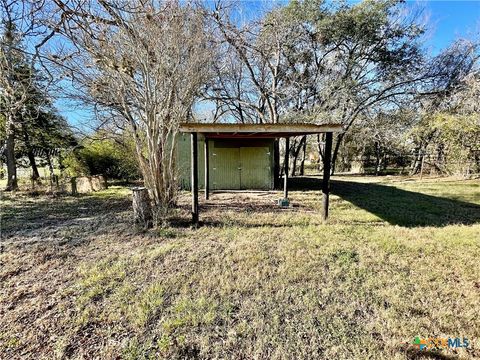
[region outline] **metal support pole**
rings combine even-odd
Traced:
[[[191,133],[191,180],[192,202],[192,221],[195,226],[197,226],[199,221],[198,192],[198,161],[197,138],[197,133]]]
[[[204,146],[205,170],[204,172],[205,176],[205,200],[209,200],[209,149],[208,140],[209,139],[205,138]]]
[[[333,138],[333,132],[327,132],[326,134],[323,164],[322,194],[322,217],[324,221],[328,218],[329,204],[330,179],[331,165],[332,146]]]
[[[289,137],[285,137],[285,149],[284,168],[284,199],[288,199],[288,182],[289,162]]]

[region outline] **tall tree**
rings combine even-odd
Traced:
[[[235,21],[226,9],[219,6],[212,14],[223,55],[215,65],[216,77],[209,90],[207,98],[214,101],[219,109],[216,113],[219,117],[235,119],[243,123],[280,123],[286,108],[285,101],[289,101],[287,81],[287,54],[297,39],[296,28],[285,22],[287,18],[283,16],[279,9],[273,10],[260,20],[242,25]],[[280,157],[278,140],[274,147],[275,166],[274,171],[275,184],[278,183],[280,171],[278,166]]]
[[[2,3],[3,5],[2,33],[0,41],[0,99],[1,105],[5,118],[5,151],[7,163],[7,186],[5,190],[10,191],[18,188],[15,150],[15,140],[16,122],[20,117],[31,85],[28,80],[19,75],[23,73],[24,57],[21,47],[21,40],[16,28],[13,10],[6,3]]]
[[[31,46],[35,49],[37,40],[40,44],[43,40],[42,26],[38,22],[38,15],[42,6],[43,2],[38,3],[19,0],[0,0],[0,105],[5,118],[5,138],[4,151],[7,162],[7,185],[6,190],[14,190],[18,187],[17,176],[15,146],[16,135],[22,130],[22,122],[26,114],[29,102],[33,99],[33,95],[45,90],[37,87],[38,84],[33,66],[29,64],[28,49],[23,45],[26,39],[35,39]]]
[[[175,204],[177,191],[175,158],[176,138],[180,122],[191,118],[192,107],[209,75],[209,65],[212,60],[207,25],[201,9],[190,3],[163,1],[158,2],[126,1],[122,0],[86,2],[82,0],[67,1],[55,0],[58,19],[52,20],[62,22],[59,32],[63,38],[69,41],[69,46],[58,63],[75,84],[76,91],[74,95],[79,100],[94,107],[105,120],[114,121],[132,132],[135,140],[136,152],[145,183],[157,209],[163,210]]]
[[[238,61],[232,65],[221,66],[211,97],[224,109],[221,113],[235,113],[234,118],[244,121],[265,122],[288,122],[293,121],[336,122],[342,124],[344,131],[337,135],[332,160],[336,160],[343,138],[362,114],[397,107],[422,92],[439,91],[428,87],[444,75],[443,71],[429,61],[423,50],[421,41],[424,28],[418,13],[408,11],[401,0],[366,1],[356,4],[343,2],[333,3],[320,0],[291,1],[287,6],[274,9],[259,20],[242,26],[220,11],[213,13],[221,37],[226,45],[226,64],[234,53]],[[452,61],[449,69],[454,73],[462,66],[461,62]],[[304,146],[302,141],[298,141],[296,147]]]

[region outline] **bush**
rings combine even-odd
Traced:
[[[108,178],[129,180],[141,178],[141,176],[132,142],[126,142],[126,144],[121,144],[109,139],[105,139],[99,140],[95,139],[93,140],[86,140],[82,143],[82,147],[67,156],[64,161],[67,171],[70,176],[90,175],[98,175],[103,174]]]

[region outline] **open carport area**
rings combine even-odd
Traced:
[[[285,138],[285,154],[283,164],[283,200],[288,202],[288,196],[289,148],[289,141],[290,137],[325,133],[325,141],[323,154],[322,201],[322,216],[325,221],[328,217],[329,201],[329,188],[332,152],[333,132],[342,132],[342,125],[336,124],[293,123],[288,124],[228,124],[185,123],[180,125],[180,133],[191,133],[191,157],[190,161],[192,202],[191,207],[193,224],[199,224],[198,190],[199,186],[198,175],[198,134],[202,134],[204,138],[204,182],[205,199],[209,199],[210,185],[210,175],[211,169],[216,170],[214,174],[226,167],[225,173],[230,174],[238,173],[240,178],[242,169],[250,165],[250,170],[244,175],[252,179],[265,170],[260,166],[252,166],[251,164],[257,164],[261,161],[253,156],[267,152],[271,160],[266,163],[274,185],[273,178],[277,176],[274,172],[274,167],[280,168],[279,159],[275,157],[273,147],[269,152],[268,148],[247,146],[251,140],[260,139],[268,139],[277,140],[281,138]],[[209,147],[210,139],[220,139],[227,144],[231,144],[230,149],[239,149],[238,155],[241,155],[241,149],[251,149],[245,156],[243,164],[241,158],[232,157],[227,154],[214,154],[218,164],[209,165],[210,153]],[[225,188],[232,188],[232,183],[236,183],[236,176],[231,177],[235,180],[225,183]],[[223,161],[218,160],[223,157]],[[279,155],[278,144],[277,149]]]

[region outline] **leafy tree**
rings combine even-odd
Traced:
[[[53,150],[66,146],[75,141],[65,121],[56,112],[47,91],[48,83],[42,73],[35,68],[32,56],[28,55],[23,43],[28,38],[40,37],[36,17],[40,8],[34,3],[12,0],[0,2],[1,17],[0,60],[0,110],[3,115],[0,123],[5,141],[2,145],[2,153],[6,158],[8,173],[8,181],[6,190],[13,190],[17,188],[17,159],[26,156],[32,169],[33,179],[38,179],[39,175],[35,157],[35,151],[45,156],[53,175],[53,168],[50,159]]]
[[[480,171],[480,106],[478,100],[480,96],[480,71],[473,67],[463,79],[456,82],[454,86],[449,86],[448,91],[441,98],[441,103],[436,96],[421,113],[420,120],[412,130],[411,135],[415,148],[416,160],[412,167],[412,172],[417,173],[424,162],[424,157],[428,156],[429,165],[433,166],[438,172],[449,174],[468,174]]]
[[[3,132],[13,132],[11,138],[13,142],[15,165],[21,158],[26,157],[32,170],[32,180],[40,179],[36,160],[36,156],[45,159],[52,175],[53,171],[52,155],[59,154],[60,149],[76,145],[76,141],[66,121],[57,113],[45,91],[46,86],[41,73],[30,65],[25,58],[19,57],[15,69],[15,82],[22,84],[28,84],[28,91],[19,95],[22,106],[21,110],[11,115],[10,129],[6,129],[6,121],[0,122]],[[0,108],[2,112],[8,114],[8,105],[11,101],[6,100],[4,96],[0,96]]]
[[[21,47],[21,39],[11,14],[6,7],[2,13],[2,24],[2,34],[0,40],[0,107],[4,115],[5,121],[4,126],[5,142],[2,146],[2,153],[5,153],[7,165],[7,186],[5,190],[14,190],[18,187],[17,180],[15,149],[15,129],[27,95],[30,91],[31,85],[28,80],[23,77],[25,60]]]
[[[213,16],[225,48],[222,59],[218,62],[217,78],[211,89],[209,98],[215,101],[220,109],[215,115],[243,122],[290,122],[294,121],[335,122],[342,124],[344,131],[337,134],[332,159],[335,164],[343,140],[359,120],[386,111],[391,112],[419,99],[418,95],[433,94],[444,91],[448,84],[459,78],[468,64],[470,51],[467,46],[433,59],[427,57],[422,46],[422,36],[425,30],[418,13],[408,11],[401,0],[364,1],[354,4],[343,2],[334,3],[318,0],[296,0],[283,7],[276,8],[270,11],[261,19],[241,26],[225,12],[216,11]],[[299,153],[305,142],[301,139],[292,142],[294,155]]]

